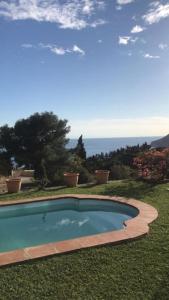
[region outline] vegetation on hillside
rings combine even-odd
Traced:
[[[19,167],[23,166],[26,168],[35,170],[35,176],[42,188],[48,185],[64,184],[63,176],[64,172],[76,172],[80,174],[79,183],[85,183],[93,181],[93,175],[95,170],[102,169],[110,170],[110,179],[114,180],[118,179],[139,178],[147,179],[151,176],[151,179],[156,176],[157,181],[169,177],[169,157],[168,152],[165,152],[165,159],[160,157],[164,155],[164,151],[155,152],[149,151],[150,146],[146,144],[133,146],[119,149],[108,153],[97,154],[90,157],[86,157],[86,152],[82,135],[80,136],[74,149],[67,149],[66,145],[68,141],[67,136],[70,130],[66,120],[60,119],[51,112],[45,112],[40,114],[36,113],[25,119],[18,120],[12,128],[7,125],[0,127],[0,174],[5,176],[11,173],[12,166]]]
[[[98,154],[95,155],[88,158],[87,157],[86,164],[85,164],[87,168],[90,172],[94,172],[94,170],[99,169],[106,169],[110,171],[110,179],[120,179],[131,178],[135,178],[137,177],[137,173],[133,164],[133,162],[134,158],[145,151],[146,151],[151,147],[146,143],[142,145],[141,146],[137,145],[119,149],[105,154],[104,153]]]

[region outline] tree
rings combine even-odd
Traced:
[[[81,159],[85,161],[86,159],[86,151],[84,146],[83,139],[82,135],[81,135],[78,140],[77,145],[75,149],[75,151],[76,155],[80,157]]]
[[[8,125],[3,125],[5,126],[0,127],[0,174],[6,176],[10,174],[11,173],[12,165],[12,160],[14,152],[14,151],[16,148],[15,141],[15,137],[14,130],[12,127],[8,127]]]
[[[11,162],[11,161],[7,156],[6,158],[5,153],[1,153],[3,154],[0,154],[0,176],[3,175],[1,176],[6,176],[10,175],[12,167]]]
[[[67,125],[67,120],[61,120],[55,115],[51,112],[45,112],[43,113],[36,113],[26,119],[22,119],[16,122],[14,128],[1,128],[1,136],[4,138],[0,138],[0,148],[2,148],[12,157],[14,157],[15,161],[20,165],[25,165],[25,167],[35,169],[35,173],[42,183],[47,181],[42,179],[47,178],[51,181],[53,181],[57,172],[65,165],[67,158],[67,150],[64,148],[67,142],[66,135],[70,129]]]

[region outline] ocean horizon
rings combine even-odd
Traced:
[[[87,157],[97,154],[104,153],[108,153],[111,151],[115,151],[115,150],[129,146],[135,146],[139,144],[140,145],[144,144],[145,142],[150,145],[152,141],[156,140],[157,139],[161,137],[159,136],[151,136],[149,137],[124,137],[104,138],[84,138],[83,140],[87,155]],[[73,148],[76,146],[78,139],[73,138],[75,139],[69,139],[69,141],[67,147],[69,149]]]

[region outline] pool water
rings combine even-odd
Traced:
[[[113,201],[103,200],[66,198],[62,199],[50,200],[24,204],[19,204],[0,207],[0,252],[10,251],[11,250],[28,247],[54,242],[60,241],[91,235],[122,229],[124,226],[124,221],[128,220],[134,217],[138,214],[138,210],[131,206]]]

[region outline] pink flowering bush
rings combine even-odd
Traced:
[[[158,181],[163,180],[168,177],[169,173],[169,148],[167,148],[160,151],[154,150],[152,150],[145,152],[134,158],[133,164],[138,170],[138,174],[139,178],[141,178],[153,181]]]

